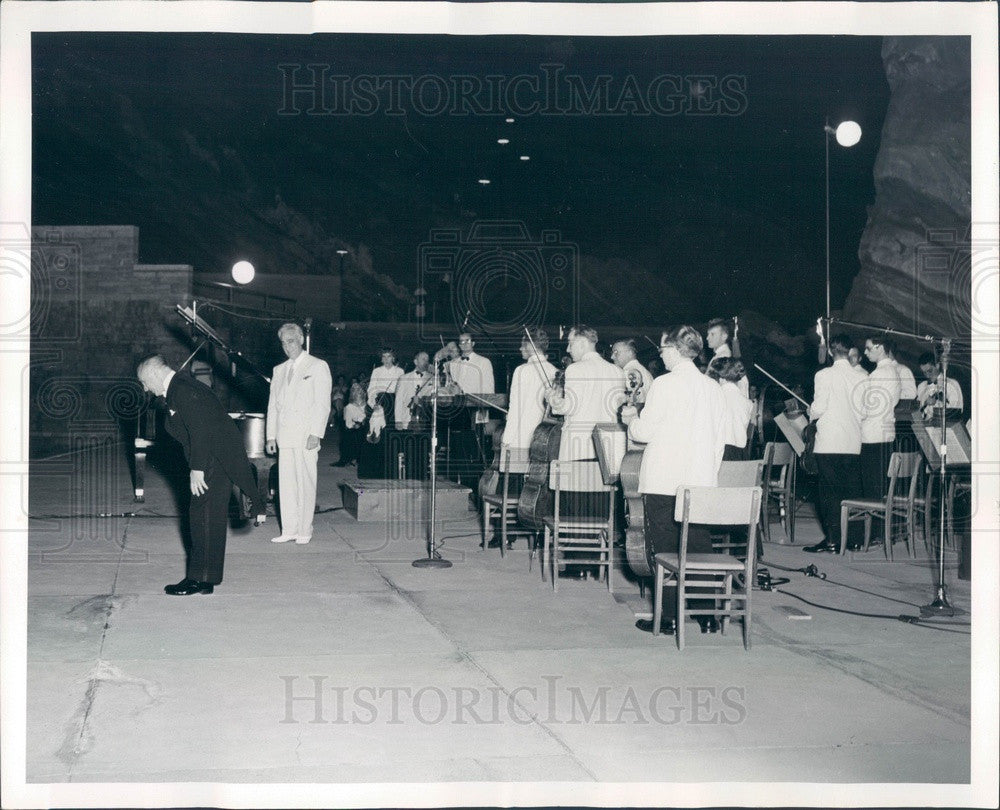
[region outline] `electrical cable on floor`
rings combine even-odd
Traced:
[[[918,604],[870,591],[833,580],[828,579],[826,575],[818,571],[816,565],[812,564],[804,568],[791,568],[768,562],[761,560],[762,564],[766,563],[767,566],[790,572],[802,573],[809,577],[815,577],[832,584],[836,585],[866,594],[907,605],[907,606],[919,608]]]
[[[774,589],[779,593],[795,598],[813,607],[831,612],[868,618],[891,619],[916,626],[965,635],[972,635],[963,631],[949,630],[936,624],[925,623],[920,617],[897,614],[878,614],[847,610],[813,602],[796,594],[780,589]],[[965,624],[951,623],[955,626],[970,626]]]

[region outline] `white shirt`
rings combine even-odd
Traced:
[[[900,399],[900,380],[894,361],[886,357],[878,361],[875,367],[862,386],[856,389],[855,396],[861,398],[854,405],[862,412],[862,444],[885,443],[895,441],[895,408]]]
[[[742,393],[737,385],[726,380],[719,380],[718,383],[723,393],[726,409],[726,425],[724,439],[724,444],[742,448],[746,446],[748,435],[747,429],[754,409],[754,402],[749,399]]]
[[[411,420],[411,411],[410,406],[414,397],[426,380],[430,378],[430,373],[421,373],[415,369],[398,378],[396,385],[394,409],[395,425],[400,428],[406,428]]]
[[[964,402],[960,386],[954,378],[949,377],[947,384],[946,408],[964,409]],[[942,375],[939,374],[935,382],[923,381],[917,388],[916,398],[920,406],[923,407],[927,404],[928,399],[940,390]]]
[[[650,372],[637,359],[633,358],[627,362],[623,368],[626,379],[626,392],[637,392],[633,395],[635,403],[645,403],[653,378]]]
[[[564,396],[561,402],[553,402],[552,412],[564,415],[560,447],[560,460],[573,460],[592,459],[596,457],[596,451],[593,441],[593,428],[596,423],[617,422],[617,410],[625,400],[625,373],[617,366],[604,360],[596,351],[589,351],[579,360],[569,365],[565,373]]]
[[[821,454],[859,454],[861,449],[861,425],[862,413],[855,405],[855,389],[862,385],[868,374],[859,367],[853,367],[846,358],[836,358],[832,366],[822,369],[816,373],[814,385],[814,400],[810,408],[810,418],[818,421],[814,452]]]
[[[723,391],[719,383],[702,375],[690,360],[682,360],[668,373],[654,379],[642,413],[629,424],[629,435],[634,441],[647,443],[642,459],[639,478],[639,493],[675,496],[680,486],[716,486],[725,443],[727,414]]]
[[[370,379],[367,394],[367,402],[369,407],[374,407],[378,395],[383,392],[391,394],[395,393],[398,380],[404,373],[401,367],[395,365],[387,369],[385,366],[379,366],[373,369]]]
[[[894,359],[891,362],[898,375],[900,383],[900,400],[911,400],[917,398],[917,386],[914,375],[910,368]]]
[[[365,422],[366,414],[364,407],[351,402],[345,406],[344,413],[344,418],[345,424],[348,429],[356,428]]]
[[[714,351],[713,359],[723,357],[728,358],[732,358],[732,351],[728,343],[724,343]],[[749,380],[745,374],[738,380],[736,384],[741,393],[746,397],[749,397]]]
[[[554,378],[557,369],[543,356],[536,354],[524,363],[515,368],[511,380],[509,395],[509,411],[501,443],[516,449],[529,449],[535,430],[543,418],[545,409],[544,394],[547,379],[550,383]]]
[[[449,370],[453,381],[461,388],[464,393],[479,394],[491,394],[495,392],[492,362],[488,358],[473,352],[466,358],[457,358],[449,363]]]

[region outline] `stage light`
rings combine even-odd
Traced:
[[[515,119],[511,117],[509,117],[505,119],[505,122],[509,124],[514,123]]]
[[[232,268],[231,273],[234,280],[240,284],[247,284],[251,282],[255,275],[255,267],[248,261],[242,260],[235,263]]]
[[[478,180],[478,183],[484,186],[488,185],[490,184],[490,180],[485,178],[483,178]]]
[[[527,155],[521,155],[520,158],[521,161],[529,161],[530,159],[531,158]]]
[[[844,147],[851,147],[855,145],[860,141],[862,132],[861,128],[856,122],[850,121],[845,121],[838,125],[835,131],[838,144]]]
[[[506,145],[510,143],[509,139],[503,138],[497,139],[497,143],[501,145]]]

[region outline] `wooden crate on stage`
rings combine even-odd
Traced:
[[[429,519],[430,482],[412,480],[355,479],[340,483],[345,510],[359,522],[385,522],[390,520],[415,523]],[[436,489],[436,520],[468,519],[472,507],[470,488],[439,478]]]

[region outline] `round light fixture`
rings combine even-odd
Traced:
[[[853,121],[845,121],[838,125],[836,129],[836,139],[839,144],[844,147],[852,147],[860,141],[862,133],[860,125]]]
[[[506,145],[510,143],[509,139],[503,138],[497,139],[497,143],[501,145]]]
[[[248,261],[242,260],[235,263],[232,268],[231,273],[234,280],[240,284],[247,284],[251,282],[255,275],[255,267]]]
[[[521,155],[519,159],[522,161],[529,161],[530,159],[531,158],[527,155]]]
[[[509,117],[505,119],[505,122],[509,124],[514,123],[515,119],[511,117]]]
[[[483,178],[478,180],[478,183],[485,186],[490,184],[490,180],[485,178]]]

